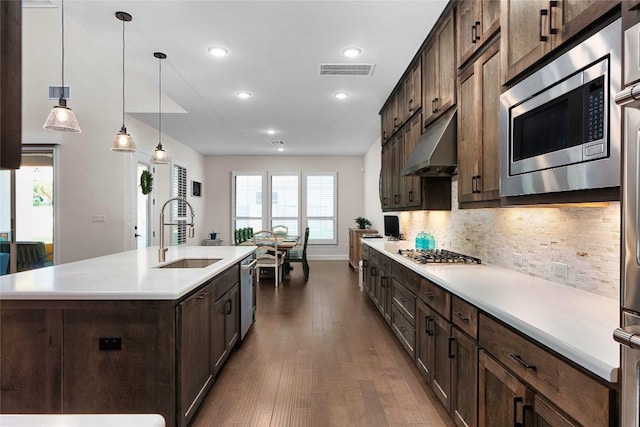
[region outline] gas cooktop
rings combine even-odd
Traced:
[[[430,264],[434,263],[443,264],[481,264],[481,259],[442,249],[425,250],[411,249],[400,249],[397,253],[419,264]]]

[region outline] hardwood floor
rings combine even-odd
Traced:
[[[276,290],[272,280],[264,279],[260,282],[257,299],[257,319],[245,339],[230,357],[192,424],[196,427],[232,425],[239,426],[453,426],[445,411],[421,378],[417,369],[366,295],[359,291],[357,274],[349,268],[347,261],[311,261],[309,283],[304,283],[301,268],[296,268]]]

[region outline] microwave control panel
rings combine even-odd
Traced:
[[[584,132],[585,142],[597,141],[604,138],[604,119],[605,115],[604,84],[604,75],[585,85],[585,90],[589,91],[585,99],[585,110]]]

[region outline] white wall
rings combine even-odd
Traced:
[[[457,180],[455,176],[452,183],[452,211],[415,211],[399,213],[401,232],[412,242],[417,233],[423,230],[434,234],[437,248],[449,249],[481,258],[482,262],[496,265],[611,298],[619,298],[620,260],[620,202],[613,202],[601,207],[536,207],[469,209],[458,210],[457,189]],[[380,167],[380,140],[373,144],[365,158],[365,187],[369,196],[377,186]],[[365,205],[365,214],[372,219],[383,216],[379,201],[372,198]],[[555,262],[565,264],[568,270],[566,277],[556,274],[551,265]]]
[[[57,263],[69,262],[132,249],[132,211],[135,207],[134,195],[139,181],[134,173],[135,155],[111,151],[111,144],[122,123],[122,62],[110,60],[110,55],[104,55],[100,39],[105,34],[91,34],[67,19],[65,84],[72,87],[68,106],[73,109],[82,130],[81,134],[67,134],[43,130],[42,125],[55,101],[47,99],[47,85],[60,85],[60,67],[59,8],[24,8],[23,13],[23,142],[29,144],[59,144],[59,163],[55,202],[59,210],[59,231],[55,238],[57,245],[55,254]],[[203,181],[204,157],[180,143],[165,136],[162,144],[175,161],[187,167],[189,182],[193,179]],[[148,158],[158,141],[157,130],[127,116],[126,125],[140,152]],[[127,91],[127,105],[141,104],[141,97],[157,100],[157,82],[141,82],[133,75],[127,75],[127,87],[132,88],[155,88],[156,92],[137,90]],[[170,195],[170,167],[159,165],[154,181],[156,204],[164,202]],[[199,235],[188,244],[198,244],[205,235],[202,225],[205,217],[203,198],[189,198],[196,211],[196,225]],[[83,85],[78,77],[82,73],[96,76],[95,80]],[[104,215],[107,222],[93,222],[93,215]],[[95,46],[94,50],[86,51],[85,45]],[[118,36],[118,27],[114,26],[114,36]]]
[[[231,185],[232,172],[330,172],[337,171],[338,181],[338,245],[308,245],[309,258],[340,259],[348,259],[348,228],[355,226],[354,218],[363,215],[363,157],[306,157],[272,156],[214,156],[206,158],[205,165],[206,170],[203,191],[206,196],[206,206],[207,218],[204,225],[208,230],[215,229],[226,244],[233,241],[230,235],[231,225]]]
[[[364,176],[365,180],[364,185],[365,189],[364,210],[365,215],[372,223],[372,228],[377,229],[381,235],[384,230],[384,215],[381,209],[379,188],[381,164],[381,141],[379,137],[364,156]]]

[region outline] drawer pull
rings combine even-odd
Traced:
[[[205,298],[208,294],[209,293],[203,293],[199,295],[195,298],[199,300],[200,300]]]
[[[424,291],[425,295],[430,299],[434,299],[436,295],[435,294],[435,293],[428,291]]]
[[[527,369],[533,370],[535,371],[537,366],[528,364],[527,362],[522,359],[520,355],[511,353],[513,354],[510,354],[510,357],[517,361],[520,364]]]
[[[464,316],[465,315],[461,312],[455,312],[454,314],[461,320],[465,322],[469,322],[469,318]]]
[[[448,358],[451,359],[455,358],[455,356],[453,353],[453,343],[455,342],[455,338],[453,337],[449,337],[448,340]]]

